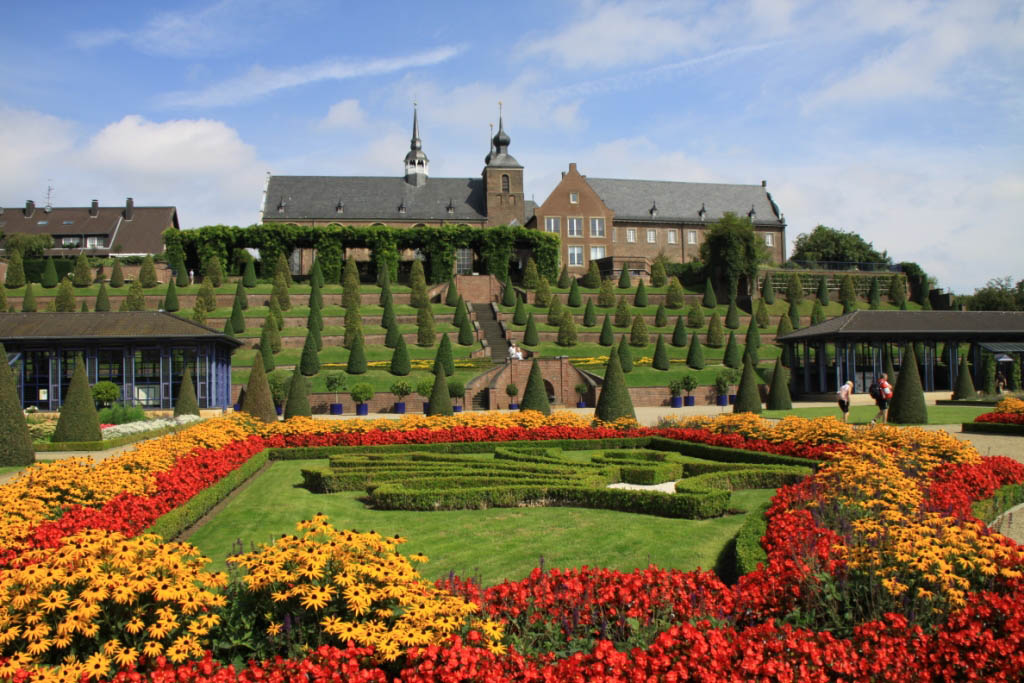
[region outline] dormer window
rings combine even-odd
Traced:
[[[750,211],[748,212],[748,216],[751,221],[755,220],[756,218],[756,212],[754,207],[752,204]]]
[[[455,211],[455,209],[454,204],[452,199],[450,199],[448,204],[446,208],[447,212],[449,215],[453,215]]]
[[[651,208],[649,212],[652,217],[657,217],[658,213],[658,210],[656,205],[656,201],[654,201]]]
[[[340,214],[344,213],[344,202],[340,200],[339,200],[336,205],[336,213]]]
[[[704,221],[706,216],[706,210],[705,205],[703,202],[702,205],[699,211],[698,210],[698,215],[701,221]]]
[[[571,192],[569,195],[569,200],[571,204],[578,204],[579,202],[579,194],[576,192]]]
[[[285,202],[282,197],[279,201],[279,202],[277,206],[277,211],[279,214],[283,214],[285,210],[285,206],[286,206]]]
[[[407,209],[405,204],[404,201],[403,201],[398,208],[399,213],[401,214],[405,214],[407,213]]]

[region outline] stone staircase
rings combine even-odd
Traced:
[[[508,350],[508,344],[501,327],[494,314],[490,303],[473,303],[472,307],[476,315],[476,320],[490,349],[492,359],[496,362],[504,363],[506,359]]]

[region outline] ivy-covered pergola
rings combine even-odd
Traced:
[[[923,351],[918,360],[922,368],[921,378],[924,391],[950,389],[955,386],[960,344],[970,343],[975,385],[980,386],[982,344],[1024,343],[1024,312],[910,311],[882,311],[858,310],[807,328],[795,331],[778,338],[791,371],[791,390],[795,395],[834,392],[844,381],[853,380],[855,392],[864,392],[875,378],[884,372],[884,353],[889,352],[895,366],[901,365],[903,346],[908,343],[920,344]],[[937,369],[938,353],[945,353],[945,370]],[[827,345],[834,346],[834,364],[828,365]]]

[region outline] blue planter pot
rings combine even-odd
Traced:
[[[716,400],[717,405],[723,407],[729,404],[727,395],[721,395],[717,397],[717,402]]]
[[[684,405],[690,407],[695,406],[695,397],[691,396],[687,396],[685,397],[684,398]]]
[[[356,409],[356,414],[360,416],[364,416],[368,415],[368,408],[369,408],[368,404],[363,403],[357,404]]]
[[[240,403],[236,403],[233,405],[233,409],[236,413],[237,412],[241,411],[241,405]]]
[[[462,412],[463,410],[463,406],[453,406],[453,412]]]
[[[579,408],[586,408],[587,406],[586,402],[584,401],[579,401],[581,402],[577,402],[576,407]]]
[[[728,398],[728,401],[729,405],[734,405],[738,396],[735,394],[730,394]]]
[[[429,413],[430,408],[430,404],[429,401],[424,401],[422,410],[425,415]]]
[[[671,407],[678,408],[682,407],[683,403],[683,397],[679,396],[671,396]]]
[[[406,406],[405,402],[396,402],[394,405],[394,410],[396,414],[406,414]]]
[[[330,415],[343,415],[343,404],[339,403],[331,403],[330,406]]]
[[[281,406],[277,406],[275,407],[276,413],[280,417],[283,413],[283,407]]]
[[[518,410],[519,408],[519,404],[517,403],[510,403],[509,405],[509,409],[512,410]]]

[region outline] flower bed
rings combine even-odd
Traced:
[[[589,427],[576,417],[525,415],[329,422],[300,419],[268,426],[238,416],[205,422],[99,463],[76,459],[32,467],[0,490],[1,586],[9,595],[0,614],[0,677],[60,661],[65,669],[37,671],[38,676],[135,678],[245,680],[296,678],[322,680],[342,672],[354,680],[423,680],[819,680],[1016,680],[1024,665],[1024,557],[1019,546],[987,530],[973,515],[972,505],[1024,481],[1024,466],[1004,458],[981,458],[974,449],[945,433],[887,427],[853,431],[834,420],[784,420],[775,425],[745,415],[647,430],[627,425]],[[203,574],[188,545],[160,544],[154,536],[127,539],[268,448],[621,437],[699,438],[704,446],[741,444],[824,461],[817,473],[778,492],[767,514],[766,562],[729,587],[710,574],[654,569],[625,573],[593,569],[537,571],[527,579],[484,589],[454,578],[434,590],[423,587],[391,542],[371,533],[336,532],[322,518],[305,524],[298,533],[239,561],[249,572],[218,601],[220,576]],[[204,654],[209,650],[255,660],[239,671]],[[414,594],[419,606],[411,631],[398,623]],[[449,602],[453,593],[471,602]]]
[[[1009,397],[999,401],[992,412],[982,414],[976,417],[973,423],[967,423],[963,425],[963,431],[968,432],[987,433],[1017,436],[1024,436],[1024,401],[1013,397]]]

